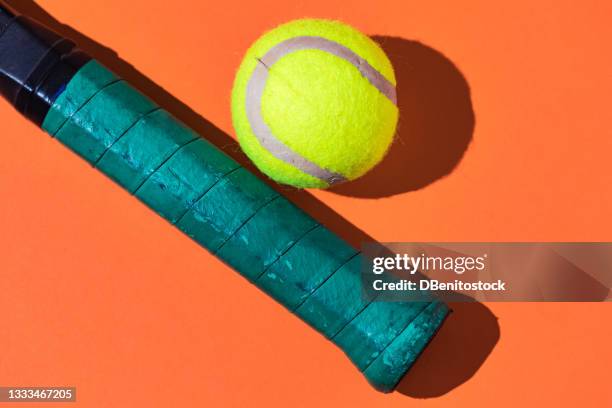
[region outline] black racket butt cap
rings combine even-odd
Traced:
[[[0,6],[0,94],[10,102],[19,111],[38,125],[42,123],[50,107],[65,88],[68,83],[80,68],[91,59],[88,55],[77,49],[74,43],[64,38],[35,21],[22,16],[17,16]]]

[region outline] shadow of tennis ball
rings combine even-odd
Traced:
[[[329,190],[342,195],[367,198],[376,198],[390,196],[420,189],[450,174],[461,160],[472,138],[475,121],[468,83],[456,66],[447,58],[439,52],[421,43],[394,37],[374,36],[373,39],[381,45],[394,65],[397,81],[398,105],[400,115],[396,137],[387,155],[379,165],[359,179],[333,187]]]

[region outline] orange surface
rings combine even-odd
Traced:
[[[612,397],[609,379],[612,358],[611,304],[498,304],[459,306],[400,390],[387,396],[374,391],[339,350],[88,165],[0,102],[2,142],[0,165],[0,313],[0,385],[76,385],[79,403],[70,405],[83,407],[252,406],[432,407],[611,406]],[[378,176],[377,192],[371,184],[338,192],[288,193],[295,201],[356,244],[367,235],[381,241],[510,240],[612,240],[612,134],[609,121],[612,58],[610,52],[612,3],[604,1],[374,1],[244,1],[78,0],[45,0],[37,3],[51,15],[70,26],[59,29],[74,34],[74,29],[115,51],[141,73],[116,60],[112,53],[79,36],[85,49],[111,64],[170,110],[224,146],[228,141],[221,131],[211,130],[179,100],[232,136],[228,98],[234,73],[247,46],[265,30],[283,21],[306,16],[339,18],[373,35],[402,38],[385,41],[395,54],[403,123],[391,170]],[[16,0],[13,5],[57,26],[32,1]],[[143,74],[168,91],[153,87]],[[471,138],[462,160],[454,166]],[[473,133],[469,106],[475,117]]]

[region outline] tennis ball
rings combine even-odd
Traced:
[[[381,161],[392,142],[398,119],[395,85],[396,81],[392,65],[382,49],[370,38],[348,25],[335,21],[311,19],[302,19],[283,24],[260,37],[248,50],[237,73],[232,92],[232,120],[242,149],[261,171],[277,182],[303,188],[325,188],[337,183],[360,177]]]

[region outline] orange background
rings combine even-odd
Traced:
[[[611,304],[514,304],[460,305],[397,392],[387,395],[376,393],[338,349],[54,140],[43,134],[2,101],[0,105],[2,144],[0,163],[0,312],[0,385],[75,385],[78,389],[78,406],[305,406],[424,407],[609,406],[612,402],[609,378],[612,361]],[[118,61],[112,53],[79,36],[84,48],[116,69],[171,111],[221,144],[227,144],[222,131],[233,137],[228,101],[234,73],[246,48],[265,30],[284,21],[307,16],[341,19],[372,35],[400,37],[398,48],[410,51],[400,66],[399,99],[410,102],[412,94],[439,96],[439,100],[421,102],[429,109],[422,123],[435,131],[414,130],[424,140],[411,140],[411,123],[403,122],[400,134],[406,155],[427,145],[423,154],[435,163],[438,154],[451,158],[430,168],[428,159],[404,174],[401,159],[380,186],[400,185],[394,195],[359,192],[285,192],[295,201],[355,244],[369,236],[381,241],[547,240],[560,241],[612,240],[612,134],[609,123],[612,89],[610,44],[612,3],[605,1],[356,1],[246,1],[77,0],[17,1],[10,3],[69,34],[79,32],[112,49],[141,73]],[[202,119],[181,102],[219,127],[208,131]],[[455,138],[472,139],[464,154]],[[413,66],[426,82],[409,80]],[[72,28],[59,26],[42,9]],[[166,90],[154,88],[146,76]],[[461,92],[463,80],[471,93]],[[454,135],[455,123],[464,133]],[[405,119],[415,112],[401,111]],[[475,122],[467,114],[472,106]],[[412,108],[421,109],[418,98]]]

